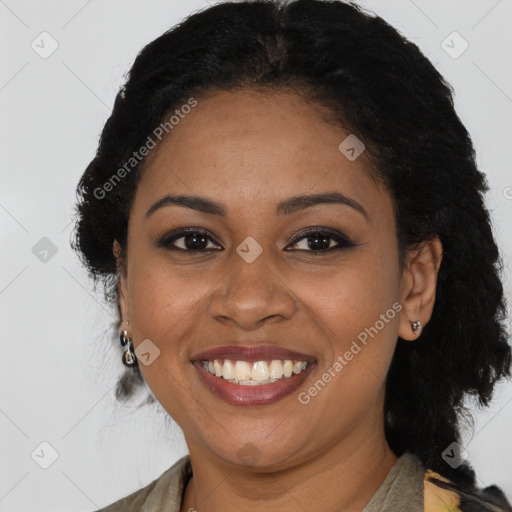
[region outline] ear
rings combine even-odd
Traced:
[[[400,314],[398,335],[405,340],[415,340],[420,333],[415,334],[411,327],[411,322],[419,320],[423,328],[430,320],[434,306],[438,273],[442,258],[442,244],[437,236],[430,241],[407,250],[406,261],[402,274],[400,302],[403,308]]]
[[[114,240],[113,247],[113,253],[116,259],[118,270],[119,268],[118,277],[118,284],[117,288],[118,296],[118,302],[121,314],[122,323],[128,321],[129,317],[129,311],[127,285],[127,270],[124,259],[122,256],[122,250],[120,245],[117,240]]]

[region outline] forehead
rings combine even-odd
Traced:
[[[156,200],[165,193],[201,194],[225,202],[237,202],[241,204],[277,203],[280,199],[294,195],[338,190],[362,202],[364,197],[372,196],[368,206],[369,210],[376,206],[380,196],[387,195],[369,176],[369,160],[365,152],[351,162],[338,147],[351,134],[340,125],[326,122],[321,107],[306,101],[299,95],[289,92],[262,93],[248,88],[231,92],[216,92],[197,98],[197,104],[188,114],[180,116],[179,121],[157,147],[148,155],[137,195],[146,203]]]

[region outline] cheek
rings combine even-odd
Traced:
[[[393,354],[398,334],[399,302],[399,272],[392,246],[387,252],[366,250],[360,252],[359,257],[340,267],[314,289],[315,293],[309,295],[311,308],[318,326],[325,338],[327,359],[321,361],[318,378],[323,382],[330,381],[325,392],[318,393],[319,398],[317,404],[320,412],[336,425],[340,425],[336,415],[341,407],[350,417],[357,418],[371,407],[383,389],[385,379]],[[315,395],[316,390],[310,390]],[[319,383],[320,390],[323,384]]]
[[[329,271],[315,276],[296,276],[294,285],[301,299],[308,307],[313,314],[313,320],[326,327],[326,332],[339,342],[335,343],[343,348],[349,338],[355,336],[366,328],[374,325],[399,298],[399,277],[396,266],[388,259],[369,250],[365,250],[336,267],[330,267]],[[394,322],[386,322],[386,325],[396,322],[395,310],[391,310]]]
[[[324,353],[327,357],[319,362],[319,369],[311,388],[303,389],[302,404],[308,402],[304,409],[304,415],[311,414],[323,418],[322,422],[332,430],[332,435],[337,435],[344,429],[351,430],[383,396],[385,377],[392,359],[398,333],[399,305],[396,280],[398,276],[380,258],[361,258],[360,264],[340,270],[324,281],[323,293],[318,292],[308,297],[312,300],[309,304],[314,314],[315,320],[324,337]]]
[[[148,367],[141,363],[140,368],[150,387],[158,387],[160,380],[167,388],[174,383],[172,376],[178,377],[184,370],[185,352],[187,348],[185,341],[189,336],[189,331],[195,312],[205,297],[205,292],[210,288],[205,283],[178,273],[163,262],[149,261],[140,271],[134,273],[130,288],[131,300],[130,322],[133,326],[133,336],[135,349],[144,340],[148,339],[155,344],[159,351],[158,357]]]
[[[134,264],[134,276],[130,287],[132,316],[141,334],[146,335],[150,333],[161,335],[168,331],[181,320],[193,311],[201,301],[205,299],[206,294],[210,287],[207,280],[198,278],[196,272],[172,266],[168,264],[160,258],[148,258],[146,262],[138,267]]]
[[[158,348],[159,354],[148,366],[139,362],[139,367],[148,386],[167,412],[180,424],[184,421],[183,412],[191,409],[191,404],[186,402],[191,393],[186,391],[188,387],[186,350],[187,346],[186,342],[195,323],[193,318],[209,287],[204,282],[190,277],[184,277],[166,263],[148,259],[141,269],[135,266],[130,286],[131,323],[133,328],[134,349],[148,338]]]

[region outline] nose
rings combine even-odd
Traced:
[[[292,318],[296,310],[296,303],[293,292],[279,275],[277,270],[271,266],[264,251],[255,261],[248,263],[235,253],[232,268],[212,293],[209,304],[209,311],[212,318],[226,325],[237,326],[245,330],[254,330],[266,323],[282,321]]]

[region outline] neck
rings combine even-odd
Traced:
[[[381,435],[370,437],[371,432],[375,433],[375,424],[372,428],[361,428],[315,456],[286,469],[264,473],[233,465],[214,457],[205,456],[204,449],[188,443],[193,471],[193,476],[186,487],[181,512],[192,510],[216,512],[231,510],[285,512],[301,510],[329,512],[360,512],[379,488],[397,459],[387,443],[382,429],[378,429]]]

